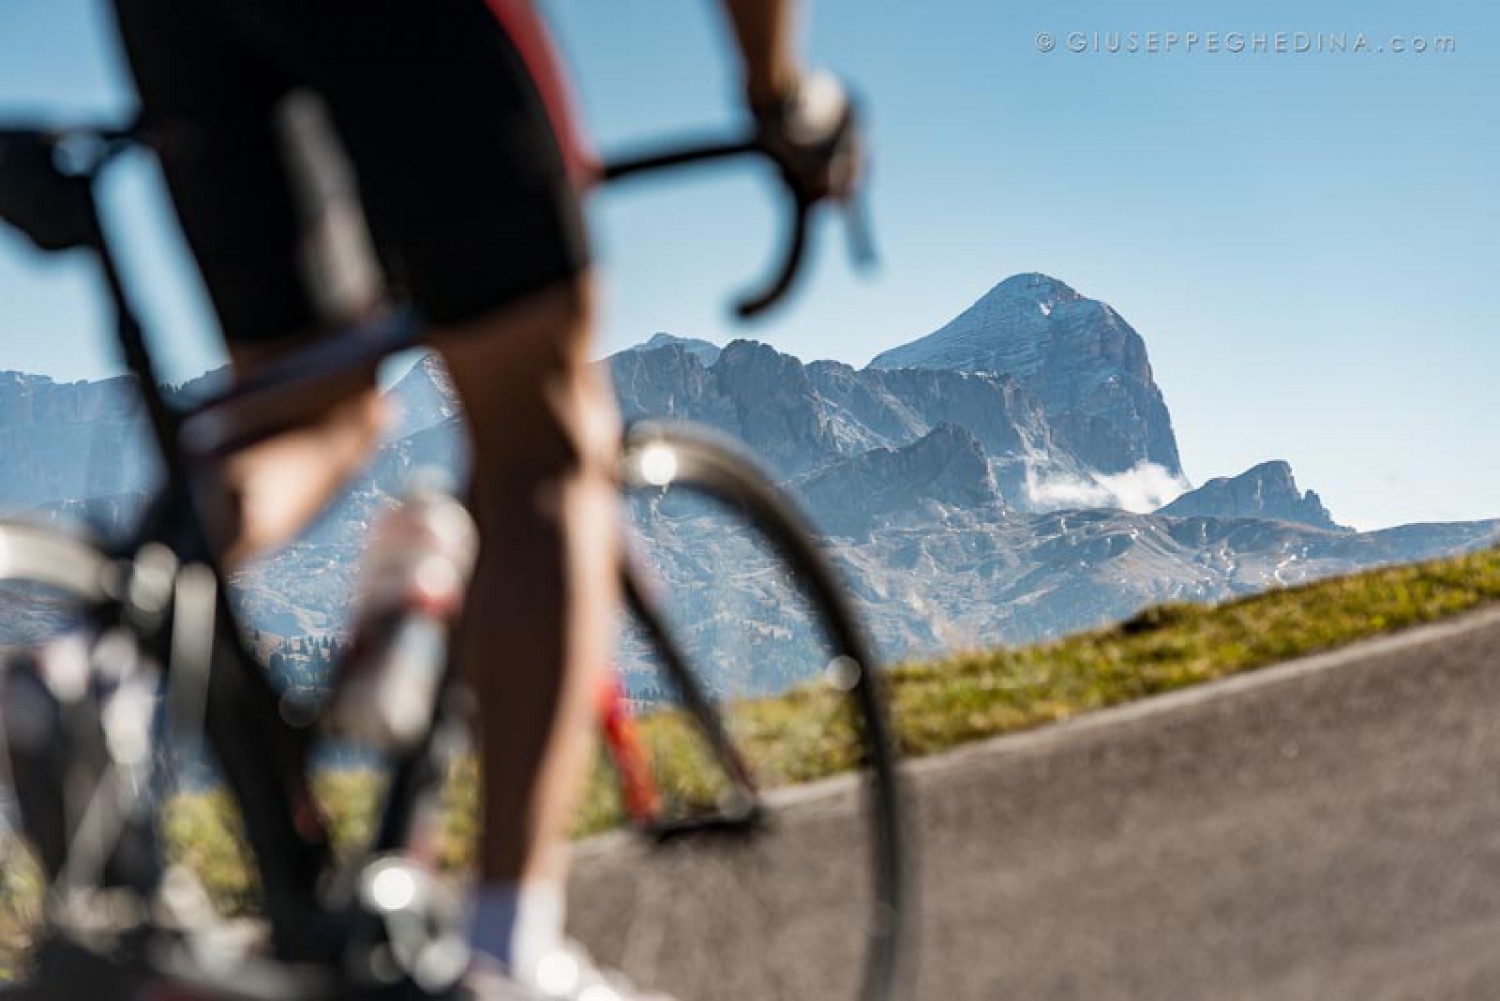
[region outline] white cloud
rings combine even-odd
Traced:
[[[1034,466],[1027,466],[1026,488],[1030,505],[1036,511],[1068,509],[1113,508],[1139,513],[1153,511],[1170,502],[1190,488],[1188,483],[1159,464],[1144,462],[1125,472],[1114,474],[1092,473],[1084,477],[1067,474],[1039,472]]]

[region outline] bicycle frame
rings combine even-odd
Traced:
[[[277,954],[290,959],[317,959],[325,942],[316,929],[306,927],[309,917],[323,912],[316,898],[319,878],[329,866],[329,837],[307,779],[311,732],[288,724],[280,711],[280,699],[259,663],[246,648],[232,606],[219,589],[203,720],[204,731],[243,816],[246,836],[261,878],[264,905]],[[206,563],[222,580],[221,569],[199,508],[194,473],[180,440],[188,417],[175,411],[163,393],[143,326],[125,288],[117,258],[102,225],[98,207],[98,177],[110,158],[103,157],[86,174],[89,184],[90,251],[96,256],[114,314],[115,334],[146,411],[153,439],[164,465],[165,482],[133,547],[159,543],[174,552],[182,563]]]
[[[99,178],[118,153],[146,137],[135,128],[84,133],[89,159],[75,175],[85,183],[83,248],[93,254],[101,273],[125,367],[135,381],[166,478],[130,551],[160,544],[177,556],[180,566],[205,565],[219,581],[224,578],[202,507],[205,465],[276,431],[272,423],[249,429],[231,414],[248,408],[264,412],[328,377],[375,364],[391,353],[421,344],[422,324],[414,310],[398,309],[350,333],[331,337],[263,370],[189,411],[179,412],[164,395],[142,321],[132,304],[115,251],[102,224],[98,195]],[[320,884],[331,868],[330,836],[309,785],[307,768],[314,734],[305,724],[288,720],[264,667],[247,648],[233,609],[221,588],[217,589],[202,725],[229,789],[243,815],[246,838],[255,859],[274,950],[282,959],[315,961],[333,958],[341,944],[337,919],[319,898]],[[755,793],[747,772],[682,658],[671,653],[671,641],[628,570],[626,590],[632,607],[667,653],[668,667],[696,716],[705,721],[706,737],[746,807],[730,816],[685,821],[682,828],[751,826],[755,820]],[[631,820],[662,837],[673,836],[676,826],[655,824],[658,801],[617,686],[604,692],[601,713],[606,745],[616,763]],[[435,718],[423,742],[396,761],[373,851],[401,847],[411,824],[431,742],[445,722]],[[599,170],[599,180],[606,181],[672,166],[759,152],[754,142],[735,142],[627,160]],[[798,200],[789,253],[768,292],[750,298],[757,313],[782,297],[801,263],[808,205]]]

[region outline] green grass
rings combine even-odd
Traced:
[[[969,652],[928,663],[901,664],[887,673],[896,729],[904,754],[921,755],[1249,670],[1373,635],[1445,618],[1500,599],[1500,548],[1456,558],[1382,570],[1266,593],[1214,607],[1179,604],[1154,607],[1118,625],[1039,646]],[[742,751],[767,786],[816,780],[853,767],[854,746],[840,700],[828,690],[808,687],[774,698],[738,703],[731,722]],[[227,794],[214,792],[180,796],[167,806],[164,822],[172,857],[193,867],[221,908],[234,913],[254,909],[256,890]],[[671,801],[708,802],[722,787],[688,724],[677,714],[662,713],[640,720],[641,735],[650,749],[660,787]],[[373,774],[341,772],[320,777],[318,787],[339,846],[355,845],[368,829],[370,809],[381,785]],[[14,851],[0,881],[0,976],[24,946],[26,925],[37,909],[38,880]],[[450,783],[443,862],[458,869],[471,862],[477,831],[478,780],[472,763],[465,763]],[[596,764],[577,826],[581,835],[618,823],[619,803],[609,769]]]
[[[1385,569],[1268,592],[1218,606],[1172,604],[1154,607],[1118,625],[1040,646],[966,653],[929,663],[900,665],[891,672],[894,711],[904,752],[914,755],[929,754],[967,742],[1224,677],[1379,634],[1448,617],[1500,599],[1500,549],[1491,549],[1460,557]]]
[[[0,982],[10,979],[17,961],[23,953],[30,929],[40,916],[40,900],[44,889],[40,871],[23,845],[16,839],[0,843]]]

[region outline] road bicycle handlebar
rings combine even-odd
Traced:
[[[42,250],[64,250],[87,245],[95,235],[85,223],[93,216],[82,203],[88,196],[86,182],[118,154],[134,145],[157,146],[172,139],[138,124],[105,127],[0,127],[0,217],[23,231]],[[778,266],[765,286],[736,300],[734,313],[743,320],[758,317],[782,301],[799,276],[806,259],[810,217],[820,202],[805,195],[790,174],[778,164],[790,211],[790,223]],[[678,167],[749,156],[776,157],[753,135],[744,139],[687,143],[662,150],[612,159],[597,167],[595,179],[603,185]],[[852,261],[861,270],[874,264],[876,256],[862,202],[856,197],[838,203],[846,222]]]
[[[755,319],[783,300],[794,284],[805,262],[810,217],[819,202],[806,196],[785,169],[777,163],[790,208],[790,224],[778,265],[769,282],[759,291],[745,294],[735,303],[735,314],[742,319]],[[777,162],[765,145],[753,136],[739,140],[700,142],[609,160],[599,168],[598,179],[606,184],[664,170],[745,156],[763,156]],[[852,262],[859,270],[874,266],[876,254],[862,200],[857,196],[837,203],[843,212],[848,234]]]

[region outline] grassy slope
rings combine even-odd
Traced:
[[[1040,646],[964,653],[931,663],[901,665],[888,672],[897,728],[905,754],[918,755],[1252,669],[1377,634],[1453,615],[1500,599],[1500,548],[1456,558],[1383,570],[1266,593],[1216,607],[1169,605],[1151,609],[1119,625]],[[832,695],[809,689],[740,706],[734,720],[747,756],[770,783],[808,781],[848,768],[850,742],[838,733],[849,721],[829,712]],[[166,826],[174,855],[199,871],[214,897],[230,911],[254,906],[255,889],[234,834],[227,796],[212,793],[176,799],[168,808]],[[668,791],[695,798],[712,793],[714,784],[679,720],[665,716],[643,721],[643,733],[666,773],[661,779]],[[372,776],[346,773],[323,777],[320,788],[341,840],[357,838],[376,790]],[[21,937],[19,916],[35,912],[35,880],[24,877],[25,866],[8,865],[0,887],[0,972]],[[462,866],[473,845],[475,785],[471,768],[454,782],[447,861]],[[613,822],[617,811],[605,770],[598,768],[579,828],[594,831]]]
[[[1500,548],[1455,558],[1385,569],[1265,593],[1219,606],[1169,605],[1154,607],[1117,626],[1030,648],[967,653],[928,664],[900,666],[893,671],[893,694],[901,739],[907,754],[926,754],[959,744],[1260,667],[1371,636],[1451,616],[1500,599]]]

